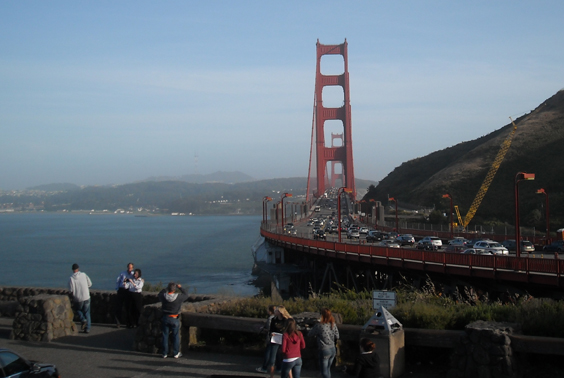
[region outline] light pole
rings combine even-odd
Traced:
[[[338,242],[341,243],[341,194],[344,192],[348,193],[352,193],[352,189],[346,188],[347,187],[342,187],[340,188],[339,188],[337,193],[338,205]]]
[[[515,208],[515,229],[516,251],[516,257],[519,258],[520,256],[520,246],[521,242],[520,237],[520,226],[519,221],[520,223],[519,212],[519,194],[518,185],[520,181],[529,180],[535,180],[535,174],[533,173],[518,172],[515,177],[514,184]]]
[[[371,222],[374,226],[376,223],[376,219],[375,221],[376,216],[376,212],[374,211],[376,206],[376,200],[374,199],[369,199],[369,202],[373,202],[374,204],[371,208],[371,218],[372,216]]]
[[[263,204],[262,202],[263,208],[263,224],[266,226],[268,222],[267,223],[268,217],[266,205],[267,202],[272,201],[272,198],[267,196],[266,196],[264,197],[263,198]]]
[[[281,216],[282,226],[282,230],[283,232],[284,224],[284,202],[283,204],[284,198],[288,197],[292,197],[292,194],[288,193],[284,193],[282,197],[281,198],[281,212],[282,210]]]
[[[449,198],[450,200],[450,238],[453,239],[453,201],[452,196],[448,193],[443,195],[442,194],[442,198]]]
[[[549,245],[549,228],[550,224],[549,217],[549,198],[548,194],[544,188],[543,188],[536,190],[536,194],[544,194],[545,196],[545,208],[546,228],[546,236],[545,245]]]
[[[394,201],[395,203],[395,214],[396,228],[396,232],[399,233],[398,213],[398,205],[397,200],[393,197],[392,197],[387,200],[389,201]]]

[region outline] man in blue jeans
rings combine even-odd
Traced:
[[[180,352],[180,338],[179,336],[180,322],[179,318],[182,304],[188,297],[188,295],[181,286],[182,285],[171,282],[167,286],[167,288],[160,291],[158,297],[162,305],[162,329],[163,335],[162,358],[168,358],[169,334],[172,336],[173,348],[173,357],[178,358],[182,356]],[[180,290],[180,294],[175,291]]]
[[[73,306],[74,310],[78,315],[81,322],[81,331],[89,334],[91,326],[90,305],[90,296],[89,289],[92,285],[92,283],[88,276],[84,273],[79,271],[79,265],[75,263],[72,266],[73,274],[69,279],[69,289],[73,297]]]

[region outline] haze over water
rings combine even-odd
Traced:
[[[114,290],[116,278],[129,261],[141,269],[145,280],[152,283],[175,281],[189,287],[189,292],[235,294],[249,296],[257,293],[257,288],[246,283],[252,279],[251,272],[253,261],[250,248],[259,236],[260,216],[159,216],[137,217],[130,215],[111,215],[23,213],[25,214],[0,214],[0,285],[51,287],[67,287],[68,278],[72,274],[71,265],[76,262],[94,283],[92,289]]]

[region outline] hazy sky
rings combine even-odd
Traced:
[[[508,116],[521,116],[564,87],[564,1],[548,1],[214,1],[0,1],[0,189],[15,189],[56,182],[71,182],[79,185],[120,184],[161,175],[206,174],[218,171],[241,171],[258,179],[308,175],[317,39],[323,44],[339,44],[348,41],[355,176],[378,181],[403,162],[489,133],[509,123]]]

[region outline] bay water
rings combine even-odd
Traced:
[[[250,248],[259,237],[260,216],[151,216],[141,217],[128,214],[45,213],[0,214],[0,285],[9,286],[53,287],[66,288],[72,264],[77,262],[93,283],[92,289],[114,290],[117,276],[131,262],[142,271],[143,278],[152,284],[177,282],[188,288],[190,293],[253,296],[258,290],[250,284],[253,259]]]

